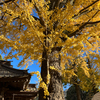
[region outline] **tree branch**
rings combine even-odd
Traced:
[[[12,2],[16,0],[7,0],[3,2],[0,2],[0,5],[3,5],[4,3],[8,3],[12,1]]]
[[[40,22],[40,19],[34,16],[32,16],[35,20],[39,20]]]
[[[100,0],[97,0],[95,1],[89,5],[78,12],[78,14],[74,15],[73,18],[77,16],[83,14],[81,13],[87,12],[85,10],[99,1]]]
[[[41,17],[40,12],[40,11],[36,5],[36,3],[34,6],[37,11],[37,12],[39,16],[41,25],[45,26],[44,19],[43,21],[43,17]],[[36,19],[37,19],[37,18],[36,17]]]
[[[87,22],[87,26],[86,27],[91,27],[92,25],[97,24],[100,22],[100,20],[99,21],[95,21],[95,22]],[[80,26],[80,24],[76,24],[74,26]],[[82,24],[85,24],[85,23],[82,23]],[[91,26],[90,26],[91,25]]]
[[[50,9],[48,10],[52,10],[56,8],[57,7],[59,7],[60,1],[61,0],[50,0],[51,4],[50,2]]]
[[[91,24],[96,24],[100,22],[100,21],[92,22],[88,22],[100,11],[98,10],[92,17],[92,18],[90,18],[87,22],[83,23],[82,24],[79,28],[78,30],[77,28],[77,30],[70,34],[68,34],[69,37],[76,36],[74,35],[78,35],[80,34],[76,34],[83,29],[86,25]]]

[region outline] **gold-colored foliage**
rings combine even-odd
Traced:
[[[38,79],[40,79],[38,81],[40,82],[39,87],[38,89],[43,88],[44,90],[44,98],[46,98],[46,94],[48,97],[49,94],[47,86],[49,84],[50,80],[50,74],[47,75],[47,81],[46,85],[44,81],[43,83],[43,81],[39,72],[39,71],[35,72],[31,72],[30,74],[32,75],[36,74]]]
[[[61,73],[63,73],[67,72],[69,79],[73,76],[77,76],[74,72],[73,68],[71,71],[67,70],[66,72],[65,67],[66,63],[68,63],[68,58],[72,63],[74,58],[75,57],[79,55],[84,56],[84,53],[89,54],[87,53],[92,54],[94,50],[96,52],[93,54],[97,56],[98,60],[98,62],[96,59],[95,62],[98,66],[99,57],[95,54],[99,53],[100,39],[100,0],[52,0],[1,0],[0,3],[0,49],[5,53],[8,55],[4,58],[7,59],[12,59],[14,56],[17,60],[19,56],[23,56],[23,60],[19,63],[18,67],[19,66],[26,64],[29,60],[30,58],[30,62],[34,60],[38,60],[41,65],[42,59],[42,54],[44,49],[44,47],[47,52],[48,56],[51,52],[52,48],[57,47],[62,47],[62,48],[59,53],[61,56],[61,66],[62,68]],[[87,67],[86,66],[86,62],[83,61],[81,67],[84,71],[85,75],[89,77],[89,71]],[[49,47],[45,42],[45,38],[49,45]],[[8,48],[10,51],[8,54],[7,50]],[[47,85],[49,83],[48,79],[47,81]],[[79,59],[78,63],[79,65],[80,61]],[[51,6],[50,5],[52,4],[52,8],[50,8]],[[69,64],[67,67],[70,68]],[[37,12],[37,16],[35,15]],[[28,65],[25,66],[28,67]],[[50,78],[50,76],[47,77]]]
[[[66,85],[68,83],[72,84],[76,84],[79,85],[82,90],[87,91],[92,91],[93,89],[93,87],[98,88],[99,91],[100,81],[100,69],[99,65],[100,67],[99,60],[99,54],[95,54],[96,53],[92,54],[89,54],[91,55],[85,57],[77,56],[79,57],[74,57],[74,59],[73,60],[69,59],[67,60],[70,62],[66,63],[66,67],[64,72],[63,70],[63,81]],[[76,74],[71,74],[74,73]]]

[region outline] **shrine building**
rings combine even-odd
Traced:
[[[27,70],[21,70],[13,68],[12,64],[11,66],[11,61],[8,61],[0,60],[0,100],[35,100],[33,99],[37,96],[37,92],[38,92],[36,88],[36,84],[29,84],[31,76],[31,74],[27,72],[29,71]]]

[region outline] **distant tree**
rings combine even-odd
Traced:
[[[74,87],[74,89],[72,86],[70,90],[75,89],[77,100],[87,100],[91,100],[91,98],[94,94],[98,92],[98,88],[100,85],[99,83],[100,77],[99,65],[97,65],[97,61],[99,62],[95,55],[88,55],[90,56],[86,56],[85,60],[84,58],[80,56],[76,57],[73,60],[75,61],[71,61],[69,58],[69,62],[66,65],[66,71],[67,73],[65,74],[66,78],[63,78],[63,81],[65,84],[68,83],[72,84]],[[71,76],[70,74],[67,74],[71,72],[69,71],[73,72],[74,70],[75,75]],[[85,64],[86,64],[87,67],[86,67],[88,71],[84,70],[85,66],[82,65]],[[86,98],[84,99],[85,93],[87,94]],[[97,55],[99,56],[98,53]],[[72,96],[71,98],[73,98]]]
[[[77,100],[77,95],[76,94],[75,87],[73,86],[71,86],[68,90],[66,94],[68,95],[65,97],[67,100]]]
[[[66,93],[67,96],[64,98],[67,100],[79,100],[77,99],[77,95],[76,91],[75,86],[71,86]],[[79,89],[81,97],[82,100],[91,100],[90,94],[91,95],[93,96],[94,94],[88,91],[89,92],[83,91],[80,87]]]
[[[87,77],[88,79],[89,76],[88,69],[86,65],[86,62],[83,57],[79,56],[78,57],[74,57],[73,60],[70,60],[70,58],[67,64],[66,62],[66,75],[65,73],[66,77],[67,78],[63,78],[63,80],[65,83],[69,83],[73,85],[75,87],[72,89],[75,89],[76,95],[75,95],[77,98],[77,100],[82,100],[82,98],[80,88],[81,83],[84,88],[84,83],[86,83],[82,80],[85,80],[80,77],[85,76],[85,79]],[[75,72],[74,73],[72,76],[69,74],[67,73],[69,72],[71,71],[71,73]],[[87,70],[83,70],[86,69],[87,68]]]

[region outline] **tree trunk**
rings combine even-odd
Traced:
[[[77,96],[77,100],[82,100],[81,97],[80,89],[78,85],[76,84],[74,84]]]
[[[43,82],[47,83],[46,82],[47,72],[47,53],[45,49],[44,50],[42,55],[42,59],[41,72],[41,76],[43,80]],[[45,99],[44,96],[44,90],[41,88],[39,91],[39,100],[48,100],[46,99],[48,98]]]
[[[78,86],[79,82],[76,80],[78,80],[76,76],[73,76],[72,81],[73,79],[73,83],[75,87],[77,98],[77,100],[82,100],[81,97],[81,91],[79,85]],[[74,71],[74,73],[77,74],[77,71],[75,71],[75,64],[76,66],[75,61],[73,65]]]
[[[49,69],[51,78],[50,79],[50,83],[48,89],[48,90],[50,94],[46,99],[42,98],[44,97],[43,89],[40,89],[39,94],[39,100],[64,100],[63,88],[62,81],[61,73],[55,70]],[[53,48],[51,54],[49,56],[49,64],[50,66],[54,66],[56,69],[61,70],[60,61],[60,55],[57,57],[55,57],[55,53],[56,55],[60,50],[62,48],[57,47],[55,48]],[[47,71],[47,57],[46,52],[45,50],[43,53],[43,58],[45,58],[46,58],[46,59],[45,59],[42,61],[41,72],[41,76],[44,82],[46,82]]]

